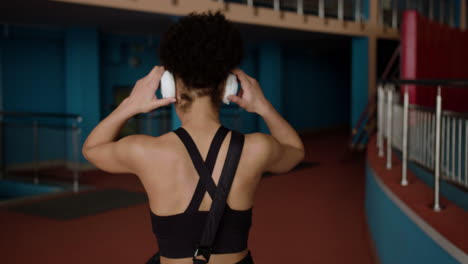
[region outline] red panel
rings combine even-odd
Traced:
[[[417,51],[417,20],[418,16],[416,11],[406,11],[403,15],[403,20],[401,30],[401,52],[400,61],[401,65],[400,70],[401,68],[400,74],[402,79],[412,79],[416,78]],[[417,102],[415,100],[416,96],[416,87],[413,85],[408,85],[407,88],[409,92],[409,101],[413,104]]]
[[[468,79],[468,32],[463,32],[457,29],[431,21],[420,15],[414,10],[409,10],[404,12],[401,30],[401,79]],[[464,88],[442,88],[443,102],[443,109],[457,111],[468,112],[468,87]],[[410,103],[430,107],[434,107],[437,87],[428,87],[408,85],[410,97]]]

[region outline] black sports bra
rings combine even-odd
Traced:
[[[192,161],[200,177],[193,196],[187,208],[183,213],[167,216],[158,216],[149,210],[151,218],[152,228],[158,242],[160,255],[169,258],[184,258],[193,257],[197,243],[201,237],[208,211],[199,211],[198,209],[207,190],[212,199],[217,190],[217,186],[211,177],[218,154],[223,141],[230,129],[221,126],[216,133],[209,149],[206,161],[203,160],[193,140],[185,129],[181,127],[174,131],[179,137],[184,144],[190,155]],[[247,248],[248,237],[251,224],[252,212],[252,208],[243,211],[231,209],[226,203],[226,208],[217,232],[212,251],[213,254],[234,253],[242,251]],[[232,144],[236,144],[231,138],[230,149]],[[236,130],[231,133],[238,133]]]

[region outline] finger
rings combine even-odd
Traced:
[[[230,95],[229,97],[228,95],[228,100],[237,104],[243,108],[247,105],[246,104],[244,100],[240,97],[235,95]]]
[[[165,106],[170,104],[176,102],[176,98],[172,97],[169,98],[159,99],[154,102],[154,107],[157,108]]]
[[[159,82],[161,78],[165,71],[165,68],[162,66],[155,66],[148,75],[148,76],[152,83],[153,82]]]
[[[250,83],[250,81],[247,74],[246,74],[240,69],[234,69],[232,72],[235,74],[240,81],[241,82],[241,86],[248,86]]]
[[[241,97],[242,98],[243,98],[244,90],[241,88],[237,96]]]

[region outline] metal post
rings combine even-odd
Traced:
[[[275,11],[280,11],[280,1],[278,0],[273,0],[273,6]]]
[[[398,24],[398,1],[396,0],[392,0],[392,28],[397,28]]]
[[[408,92],[407,85],[405,85],[404,97],[403,112],[403,136],[402,149],[403,153],[402,162],[402,174],[401,185],[405,186],[408,185],[407,176],[407,170],[408,148],[408,115],[409,97]]]
[[[445,118],[446,130],[446,135],[445,140],[446,144],[445,149],[445,154],[446,166],[445,173],[448,178],[450,174],[450,120],[448,116]]]
[[[446,138],[446,119],[443,115],[441,118],[441,174],[442,176],[445,172],[447,165],[446,158],[447,154],[446,156],[445,146],[447,145]],[[434,159],[434,168],[435,166],[435,157]],[[434,134],[434,138],[435,140],[435,136]]]
[[[303,15],[303,13],[304,15],[303,0],[297,0],[297,12],[299,15]]]
[[[449,7],[449,23],[451,27],[454,27],[455,23],[454,22],[454,1],[450,0],[448,1]]]
[[[343,20],[344,18],[344,5],[343,0],[338,0],[338,5],[337,16],[338,20]]]
[[[439,23],[443,24],[444,22],[444,15],[445,9],[444,11],[445,6],[444,5],[444,1],[439,1]]]
[[[325,16],[325,4],[324,0],[318,0],[318,13],[319,17],[324,18]]]
[[[465,123],[465,164],[465,186],[467,186],[468,188],[468,120],[466,120]]]
[[[78,165],[79,167],[78,145],[79,145],[78,141],[80,138],[81,129],[77,126],[75,122],[74,122],[72,126],[72,131],[73,151],[73,159],[74,163],[73,168],[73,191],[78,193],[79,189],[79,170]]]
[[[247,0],[247,4],[249,7],[253,7],[253,0]]]
[[[451,124],[452,138],[451,151],[452,153],[451,158],[452,162],[451,171],[451,178],[454,180],[456,180],[456,173],[455,160],[455,156],[456,138],[456,125],[455,118],[453,117],[451,117]]]
[[[37,184],[39,183],[38,166],[38,127],[37,120],[34,120],[33,123],[33,164],[34,170],[33,168],[34,178],[34,183]]]
[[[378,148],[378,153],[379,157],[383,157],[384,156],[383,143],[384,123],[384,104],[385,100],[384,95],[384,90],[382,86],[382,84],[381,83],[378,87],[378,106],[377,104],[378,110],[378,136],[377,140]]]
[[[434,19],[434,0],[429,0],[428,15],[429,19],[432,20]]]
[[[461,153],[462,131],[462,121],[463,120],[459,119],[458,126],[458,140],[459,144],[457,144],[458,152],[458,180],[461,184],[462,182],[461,168],[461,164],[462,158],[461,160],[462,151]]]
[[[422,129],[421,130],[422,134],[421,141],[421,164],[426,165],[427,149],[427,139],[426,135],[427,133],[426,112],[421,112],[421,125]]]
[[[362,20],[361,12],[362,8],[362,5],[361,0],[355,0],[355,15],[354,13],[355,21],[357,22],[361,22]]]
[[[393,86],[392,88],[391,86],[387,88],[387,127],[386,125],[387,133],[387,157],[386,168],[391,170],[392,166],[392,114],[393,106],[392,102],[393,90]]]
[[[427,167],[428,161],[429,152],[428,145],[428,135],[429,131],[428,120],[428,112],[423,112],[423,142],[426,143],[422,145],[423,147],[423,163],[421,163]]]
[[[436,137],[435,152],[435,167],[434,190],[434,205],[433,210],[437,212],[441,211],[441,208],[439,202],[439,189],[440,167],[440,144],[441,136],[440,138],[441,117],[442,101],[441,92],[441,88],[439,85],[438,89],[436,103],[436,132],[435,139]]]
[[[417,161],[420,163],[422,163],[422,152],[423,154],[422,146],[423,142],[422,137],[422,113],[420,110],[416,110],[416,114],[417,134]]]
[[[430,139],[431,145],[430,149],[433,149],[435,146],[435,113],[434,113],[432,114],[431,115],[431,137]],[[433,169],[434,169],[434,157],[433,152],[429,152],[431,153],[430,168]],[[443,149],[442,146],[442,141],[441,144],[441,150]],[[443,139],[443,134],[442,137]],[[442,126],[443,128],[443,125]]]

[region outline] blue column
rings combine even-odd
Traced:
[[[369,63],[368,54],[368,38],[360,37],[355,37],[352,39],[351,70],[351,115],[350,117],[351,127],[355,126],[361,114],[365,108],[368,101],[368,85],[369,81],[368,76],[368,61]]]
[[[370,0],[362,0],[362,12],[363,20],[369,20],[369,1],[372,1]]]
[[[80,147],[90,132],[100,121],[100,98],[99,75],[99,35],[96,28],[68,28],[65,33],[65,104],[67,113],[80,114],[83,119],[81,126],[81,138],[79,146],[80,161],[84,160],[82,156]],[[67,154],[69,159],[73,159],[73,143],[70,136],[67,141]]]
[[[259,82],[267,99],[269,100],[279,113],[282,113],[282,95],[281,91],[282,77],[282,70],[281,45],[277,42],[269,41],[261,44],[259,48],[258,79]],[[268,133],[268,128],[263,120],[259,117],[259,132]]]
[[[181,126],[181,122],[177,115],[176,111],[175,106],[173,103],[171,106],[171,129],[174,130],[180,127]]]

